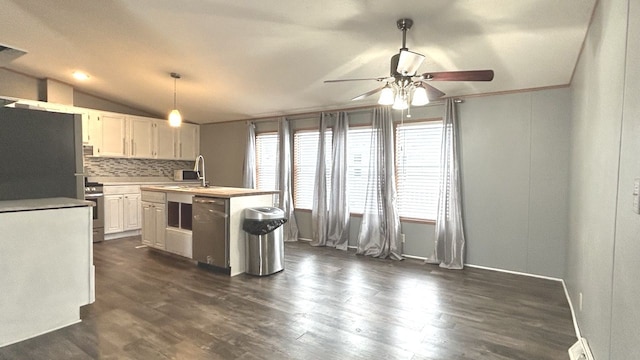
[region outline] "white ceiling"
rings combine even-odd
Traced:
[[[588,27],[595,0],[236,0],[76,0],[54,1],[30,0],[2,0],[0,4],[0,43],[24,50],[28,53],[4,67],[40,78],[49,78],[68,83],[83,91],[153,113],[167,114],[173,106],[173,80],[168,73],[177,72],[183,76],[178,82],[178,107],[188,121],[199,123],[231,120],[375,103],[376,96],[357,102],[350,102],[350,98],[380,86],[376,81],[324,84],[327,79],[389,76],[389,58],[401,47],[402,34],[396,27],[396,19],[407,17],[415,21],[407,36],[407,47],[428,57],[418,72],[454,70],[494,69],[495,77],[493,82],[432,82],[449,97],[569,84]],[[89,81],[78,83],[70,75],[75,70],[84,70],[92,76]]]

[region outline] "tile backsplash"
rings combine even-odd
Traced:
[[[145,159],[113,158],[96,157],[84,156],[84,171],[86,176],[99,177],[167,177],[172,178],[174,170],[187,169],[193,169],[194,161],[167,160]]]

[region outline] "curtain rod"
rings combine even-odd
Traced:
[[[242,122],[261,122],[276,121],[280,118],[284,117],[290,120],[296,121],[297,120],[305,119],[312,115],[319,115],[324,112],[325,113],[338,112],[342,111],[347,112],[359,112],[372,111],[377,105],[362,105],[364,106],[351,107],[335,108],[295,113],[286,113],[282,114],[258,117],[245,119],[231,120],[219,122],[211,122],[205,124],[218,124]],[[426,105],[419,108],[443,105],[446,98],[433,101]]]

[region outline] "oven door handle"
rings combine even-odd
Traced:
[[[105,195],[103,194],[88,194],[90,195],[85,195],[85,199],[90,199],[95,198],[102,197]]]

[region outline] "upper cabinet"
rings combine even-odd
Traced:
[[[154,130],[154,137],[155,157],[158,159],[177,159],[177,143],[177,138],[175,128],[170,127],[167,120],[153,120]]]
[[[177,158],[181,160],[194,160],[199,154],[199,126],[197,125],[182,123],[180,127],[177,129],[179,133],[179,143],[177,149]]]
[[[151,159],[180,160],[194,160],[199,153],[200,146],[199,125],[183,123],[177,128],[170,127],[167,119],[156,119],[70,106],[30,100],[19,100],[20,105],[33,109],[79,114],[82,116],[82,143],[93,147],[93,156],[108,157],[121,157]]]
[[[154,122],[145,118],[128,116],[127,119],[129,123],[129,138],[130,150],[129,154],[131,157],[142,158],[155,158],[154,137]]]
[[[125,115],[112,113],[104,113],[99,116],[98,121],[101,125],[102,131],[102,148],[99,152],[99,156],[120,157],[128,156],[130,152],[127,143],[127,124]]]

